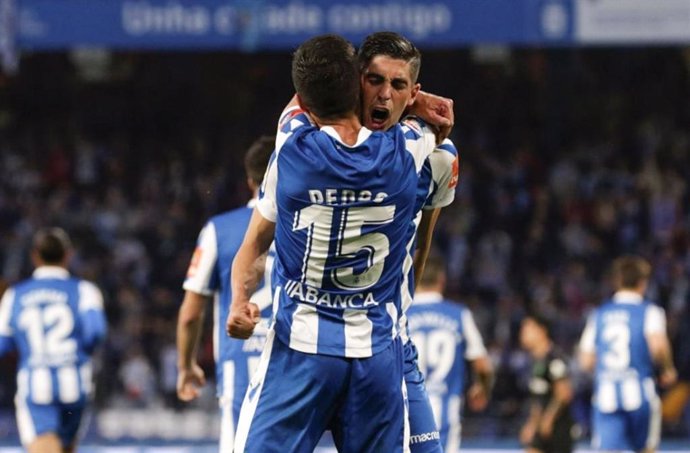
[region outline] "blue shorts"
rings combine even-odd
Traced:
[[[293,350],[275,338],[275,332],[271,330],[257,370],[253,377],[244,400],[236,432],[234,453],[312,453],[325,430],[332,429],[335,445],[340,453],[403,453],[406,442],[402,345],[400,339],[393,340],[387,348],[371,357],[360,359],[308,354]]]
[[[443,453],[439,432],[425,386],[423,374],[419,370],[417,362],[417,350],[412,342],[408,341],[404,346],[404,375],[407,392],[409,408],[410,440],[410,447],[411,453]]]
[[[51,433],[56,434],[60,439],[63,447],[67,447],[75,443],[85,409],[86,403],[62,404],[36,404],[23,397],[17,396],[15,400],[17,424],[22,444],[26,447],[39,436]]]

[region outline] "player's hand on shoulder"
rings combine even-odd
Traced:
[[[412,106],[408,113],[417,116],[429,124],[435,127],[437,138],[437,142],[440,143],[448,137],[454,125],[454,119],[453,100],[422,91],[419,91]]]
[[[200,395],[200,388],[205,385],[205,376],[203,370],[198,364],[194,363],[190,368],[182,368],[178,370],[177,389],[177,395],[180,400],[188,402],[196,398]]]
[[[226,331],[229,336],[240,339],[246,339],[252,336],[255,327],[260,320],[260,311],[257,305],[248,301],[241,302],[233,300],[230,310],[226,325]]]

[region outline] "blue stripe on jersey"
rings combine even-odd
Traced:
[[[215,317],[218,352],[216,367],[217,396],[223,395],[224,371],[223,363],[230,360],[234,362],[235,373],[234,380],[238,382],[248,382],[250,372],[248,363],[251,357],[259,357],[261,353],[261,347],[251,340],[240,340],[229,337],[225,332],[225,325],[229,312],[232,295],[230,283],[232,262],[244,238],[253,210],[248,207],[243,207],[211,217],[209,222],[213,224],[216,232],[217,256],[210,283],[208,288],[218,292],[218,306]],[[267,306],[261,313],[262,318],[267,318],[271,316],[271,307]],[[263,279],[257,288],[261,289],[264,284]]]
[[[280,340],[292,346],[291,337],[299,339],[306,351],[339,356],[365,357],[384,349],[394,337],[394,323],[385,305],[392,303],[399,314],[403,263],[406,253],[406,244],[411,238],[409,226],[414,211],[418,177],[413,156],[407,151],[404,133],[398,125],[387,133],[375,132],[359,146],[351,148],[341,144],[326,133],[310,125],[294,129],[280,150],[276,162],[278,166],[276,243],[277,257],[274,269],[274,284],[281,288],[279,309],[276,319],[276,332]],[[300,329],[292,329],[294,314],[300,304],[317,311],[315,317],[300,315]],[[299,116],[289,121],[299,121]]]

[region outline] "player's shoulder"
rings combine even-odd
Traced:
[[[400,123],[395,127],[399,127],[403,134],[405,139],[412,140],[417,140],[423,137],[425,132],[428,132],[429,127],[422,119],[415,116],[408,116],[404,118],[400,121]]]
[[[246,205],[237,208],[222,212],[213,216],[208,220],[207,225],[212,224],[215,226],[219,225],[223,225],[234,222],[239,219],[244,218],[251,215],[252,210],[253,209]]]
[[[313,124],[307,112],[298,106],[294,106],[283,111],[278,123],[278,132],[285,134],[292,132],[300,127]]]
[[[454,143],[449,139],[445,138],[442,143],[437,146],[435,150],[445,156],[445,154],[450,155],[454,160],[458,155],[458,151]]]

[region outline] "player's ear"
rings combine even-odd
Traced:
[[[421,84],[419,83],[415,83],[412,88],[411,92],[411,96],[409,101],[407,105],[409,107],[414,103],[417,95],[421,89]]]

